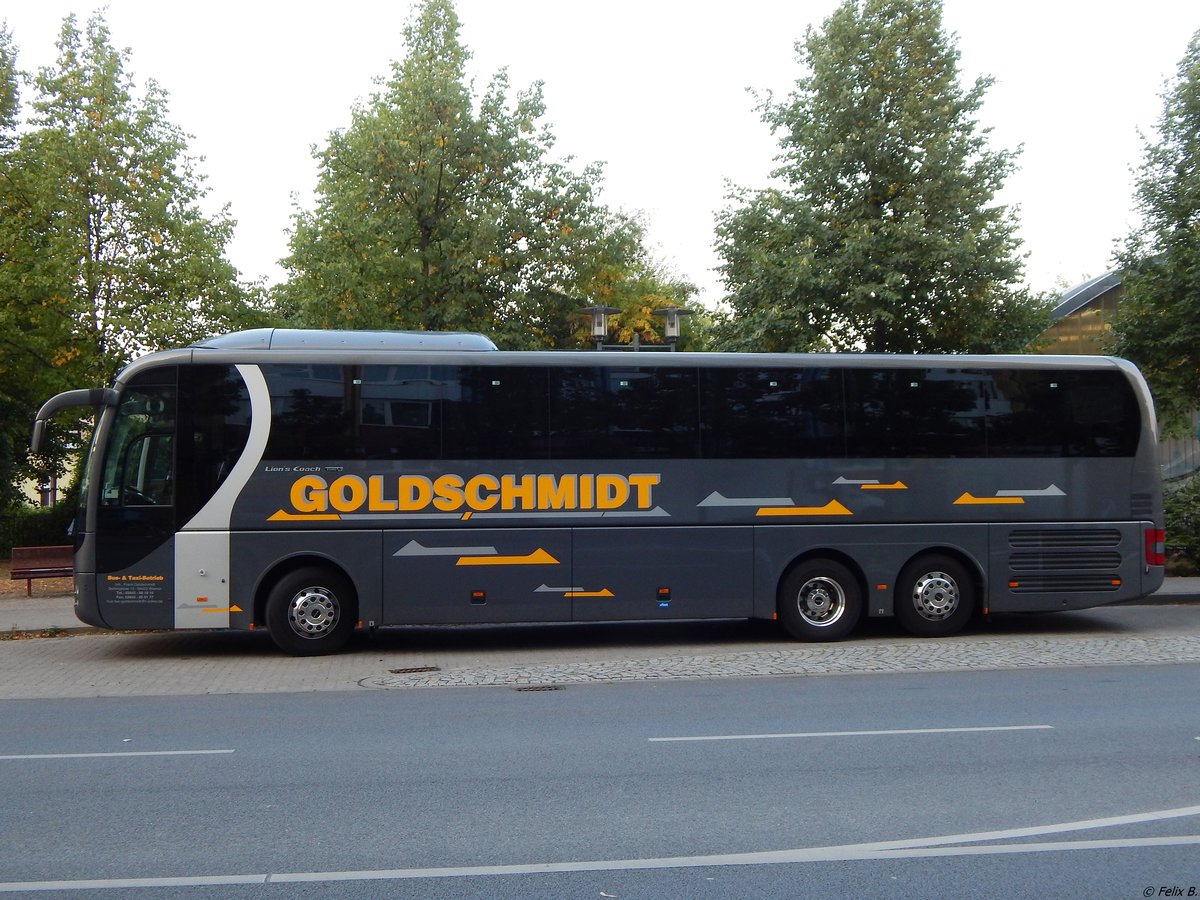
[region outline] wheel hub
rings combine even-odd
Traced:
[[[799,592],[797,599],[798,610],[802,618],[811,624],[820,625],[827,625],[837,620],[843,614],[846,604],[845,595],[838,583],[822,578],[814,578],[804,584]]]
[[[952,577],[943,572],[929,572],[917,579],[913,589],[913,602],[915,610],[924,618],[931,621],[940,621],[952,615],[958,606],[960,598],[958,586]]]
[[[340,609],[336,598],[327,590],[317,587],[310,587],[299,592],[293,597],[288,610],[288,621],[293,631],[301,637],[310,638],[320,638],[332,630],[337,624],[340,617]]]

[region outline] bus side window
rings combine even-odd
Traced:
[[[569,367],[552,370],[551,398],[552,448],[553,458],[635,459],[694,458],[700,456],[700,434],[697,371],[693,368],[611,367]]]
[[[713,368],[701,372],[703,436],[703,453],[706,458],[838,458],[845,456],[845,444],[841,373],[822,368],[765,369]]]
[[[1135,455],[1141,426],[1137,403],[1129,383],[1122,373],[1114,371],[1014,371],[996,372],[997,398],[993,401],[989,416],[990,456],[1101,457],[1128,457]]]
[[[973,458],[986,456],[986,380],[976,371],[956,369],[881,369],[846,369],[847,448],[850,458]]]
[[[176,449],[178,478],[176,486],[177,522],[180,527],[207,503],[241,456],[248,439],[251,415],[249,398],[245,383],[234,366],[199,364],[182,368],[180,374],[180,438]]]
[[[545,368],[516,366],[461,366],[448,368],[442,405],[442,458],[449,459],[544,459],[549,457],[548,373]]]

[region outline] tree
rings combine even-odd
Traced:
[[[19,91],[20,74],[16,64],[16,50],[11,33],[6,24],[0,22],[0,150],[8,151],[15,140],[20,107]]]
[[[20,476],[20,467],[26,456],[26,435],[23,426],[26,412],[32,399],[29,393],[30,379],[17,377],[17,371],[4,363],[19,349],[20,324],[7,315],[4,307],[0,305],[0,509],[17,499],[15,484]],[[9,255],[5,251],[13,224],[12,211],[8,198],[12,196],[14,172],[10,160],[10,153],[16,139],[19,110],[20,73],[16,61],[16,49],[8,26],[0,26],[0,272],[9,261]]]
[[[312,327],[484,330],[508,347],[560,346],[572,341],[571,311],[601,301],[606,292],[629,293],[635,285],[654,282],[645,299],[665,293],[685,298],[691,287],[664,279],[645,261],[640,224],[607,208],[598,199],[601,169],[593,164],[578,174],[549,156],[555,139],[547,126],[539,123],[545,112],[540,83],[509,101],[507,75],[499,72],[477,104],[466,81],[468,53],[459,40],[459,20],[450,0],[425,0],[405,28],[406,57],[392,65],[391,76],[364,106],[354,109],[350,126],[331,135],[327,146],[315,154],[320,167],[316,210],[297,212],[286,265],[290,279],[277,293],[278,305]]]
[[[57,62],[37,74],[29,130],[4,143],[0,181],[0,333],[6,336],[0,355],[0,383],[22,382],[36,389],[38,401],[60,389],[107,382],[132,356],[145,351],[180,345],[252,321],[247,292],[223,254],[234,224],[225,212],[209,219],[198,209],[205,190],[186,153],[186,136],[166,119],[166,94],[151,81],[140,99],[127,69],[128,53],[112,49],[105,21],[96,15],[81,32],[72,16],[65,20],[60,33]],[[37,403],[23,396],[17,421],[24,441]],[[54,469],[60,466],[60,456],[41,463]],[[16,83],[0,70],[0,85]],[[0,62],[13,56],[8,43]],[[16,104],[0,104],[5,114]]]
[[[785,103],[766,97],[759,110],[782,144],[773,189],[733,192],[734,206],[719,215],[717,236],[732,315],[721,330],[723,347],[791,351],[818,349],[913,353],[1018,350],[1048,323],[1048,302],[1033,299],[1019,285],[1022,269],[1012,212],[993,201],[1013,165],[1013,153],[989,150],[975,119],[990,80],[981,77],[966,92],[959,87],[958,54],[942,29],[940,0],[846,0],[817,31],[810,29],[796,48],[805,71]]]
[[[1148,142],[1136,184],[1136,200],[1142,221],[1117,254],[1117,263],[1124,271],[1124,296],[1114,324],[1114,351],[1140,365],[1152,389],[1161,418],[1172,434],[1185,431],[1192,411],[1200,407],[1200,30],[1191,39],[1173,84],[1166,89],[1156,144]]]

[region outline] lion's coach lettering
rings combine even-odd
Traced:
[[[611,474],[553,475],[480,474],[467,478],[457,474],[447,474],[432,478],[420,475],[401,475],[396,477],[343,475],[330,482],[320,476],[307,475],[293,481],[289,493],[290,504],[297,513],[306,514],[371,512],[417,512],[431,507],[441,512],[543,510],[576,511],[621,509],[631,504],[636,509],[647,510],[653,508],[653,488],[662,482],[659,474]]]

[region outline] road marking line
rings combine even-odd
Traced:
[[[308,883],[539,874],[776,864],[1000,854],[1194,845],[1200,844],[1200,835],[1190,835],[978,845],[983,842],[1160,821],[1200,815],[1199,805],[1149,812],[1037,826],[914,839],[783,850],[673,857],[423,868],[191,876],[64,880],[58,881],[0,882],[0,892],[90,890],[284,883]]]
[[[773,733],[726,735],[659,737],[648,738],[648,742],[692,742],[746,740],[845,737],[966,733],[1041,730],[1052,730],[1054,726],[1042,724],[1032,725],[986,726],[972,727],[909,729],[841,731],[789,733]]]
[[[209,749],[205,750],[176,750],[75,753],[1,755],[0,760],[18,761],[23,760],[87,759],[133,757],[174,756],[228,754],[235,753],[234,749]]]

